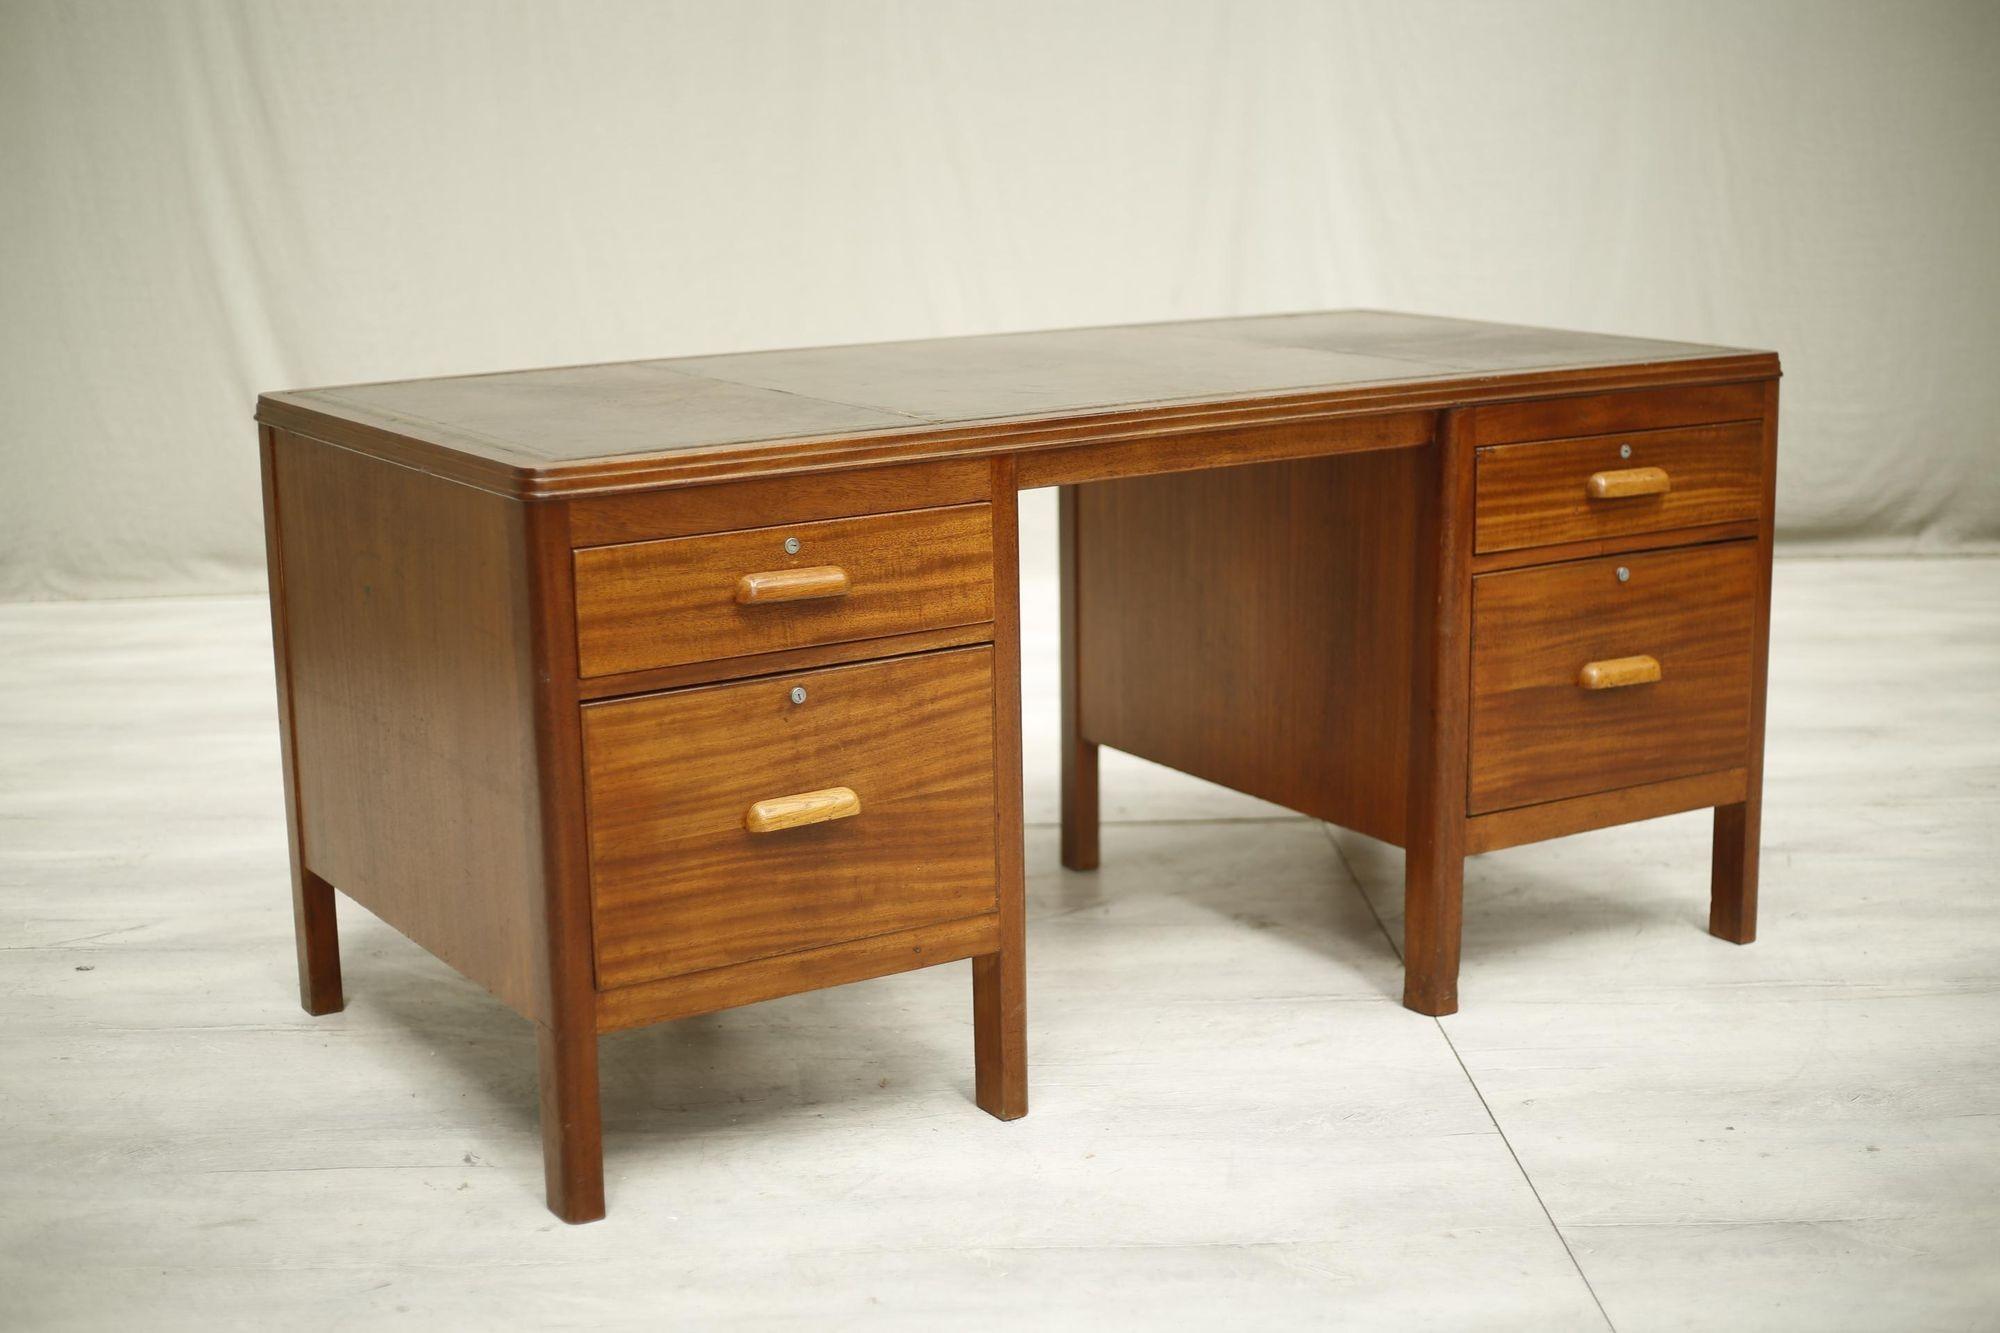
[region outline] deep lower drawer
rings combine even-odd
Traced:
[[[1761,420],[1719,425],[1507,445],[1480,449],[1477,453],[1475,547],[1481,553],[1758,518],[1763,488]]]
[[[992,649],[977,647],[586,705],[583,723],[598,985],[608,988],[973,916],[996,909]]]
[[[579,671],[585,678],[976,623],[993,618],[991,506],[982,503],[589,548],[574,553]]]
[[[1469,810],[1476,814],[1740,766],[1746,759],[1759,562],[1756,542],[1744,541],[1645,553],[1482,575],[1474,580]]]

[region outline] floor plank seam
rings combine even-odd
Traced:
[[[1498,1136],[1566,1254],[1608,1329],[1615,1333],[1615,1327],[1562,1229],[1555,1221],[1539,1191],[1452,1040],[1441,1019],[1433,1018],[1433,1022],[1478,1100]],[[1322,823],[1322,829],[1355,890],[1359,894],[1392,951],[1402,962],[1402,951],[1370,898],[1331,825]]]
[[[1446,1030],[1441,1019],[1432,1019],[1437,1027],[1505,1147],[1544,1215],[1584,1286],[1598,1309],[1607,1329],[1615,1333],[1615,1326],[1559,1224],[1555,1223],[1552,1214],[1510,1140],[1501,1126]]]

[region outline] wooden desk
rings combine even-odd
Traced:
[[[342,1007],[334,885],[538,1025],[549,1206],[570,1222],[603,1215],[597,1034],[958,959],[972,959],[977,1104],[1003,1120],[1026,1113],[1016,491],[1061,485],[1064,630],[1063,862],[1097,864],[1097,745],[1110,744],[1406,847],[1406,1005],[1432,1015],[1455,1010],[1463,856],[1675,811],[1715,807],[1710,931],[1738,943],[1754,937],[1778,362],[1768,353],[1355,311],[622,363],[268,394],[258,404],[302,1001],[316,1015]]]

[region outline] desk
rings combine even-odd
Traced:
[[[1097,746],[1111,745],[1404,846],[1406,853],[1406,1005],[1429,1015],[1456,1009],[1462,858],[1529,841],[1702,807],[1715,809],[1710,931],[1740,944],[1754,937],[1778,364],[1773,354],[1363,311],[1352,311],[633,362],[266,394],[258,406],[301,996],[314,1015],[342,1007],[335,886],[537,1025],[548,1201],[569,1222],[603,1216],[598,1034],[964,958],[972,961],[976,1102],[1003,1120],[1027,1111],[1016,492],[1062,486],[1064,864],[1097,864]]]

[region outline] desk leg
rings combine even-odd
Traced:
[[[1716,808],[1714,813],[1709,933],[1738,945],[1752,943],[1756,936],[1757,889],[1761,804],[1757,794],[1744,802]]]
[[[1061,811],[1060,860],[1070,870],[1091,870],[1099,867],[1099,829],[1098,746],[1082,737],[1079,665],[1081,622],[1078,552],[1079,494],[1076,485],[1059,487],[1060,689],[1061,756],[1060,765]]]
[[[1444,413],[1423,475],[1428,479],[1419,508],[1415,607],[1411,665],[1412,695],[1405,847],[1405,1007],[1432,1016],[1456,1012],[1465,846],[1470,650],[1472,458],[1467,419],[1460,413]]]
[[[303,821],[296,761],[291,692],[287,600],[275,455],[275,431],[267,427],[259,428],[268,579],[274,653],[283,787],[288,836],[300,1001],[307,1013],[317,1016],[340,1011],[344,1006],[333,887],[304,866]]]
[[[564,1222],[579,1223],[601,1219],[605,1214],[598,1042],[595,1032],[559,1032],[537,1022],[540,1089],[540,1113],[544,1152],[547,1203],[551,1211]]]
[[[995,459],[992,471],[992,508],[994,541],[993,726],[997,817],[995,855],[1000,951],[972,959],[976,1104],[1003,1121],[1021,1117],[1027,1112],[1024,847],[1022,779],[1017,498],[1012,458]]]
[[[333,887],[320,877],[295,865],[293,876],[294,921],[301,1004],[308,1013],[317,1016],[338,1012],[344,1008],[344,1001]]]
[[[1763,426],[1763,491],[1759,553],[1761,564],[1752,665],[1752,687],[1746,772],[1746,800],[1738,804],[1718,807],[1714,812],[1709,933],[1733,943],[1748,944],[1756,939],[1762,795],[1773,546],[1778,406],[1778,380],[1766,384]]]
[[[524,521],[529,558],[529,600],[533,619],[534,719],[544,863],[533,953],[541,1002],[537,1022],[541,1122],[548,1207],[562,1221],[581,1224],[605,1216],[597,1018],[592,945],[582,747],[577,678],[573,569],[567,505],[557,501],[527,504]]]

